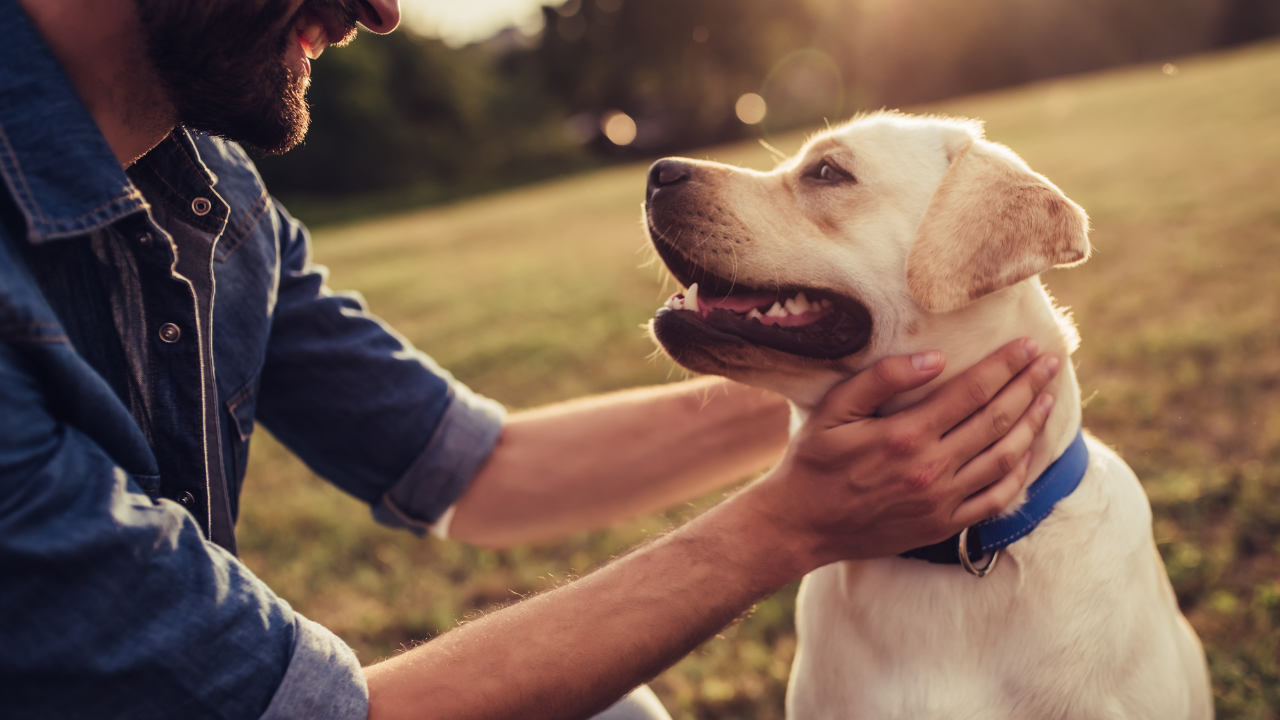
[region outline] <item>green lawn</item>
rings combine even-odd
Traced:
[[[1010,146],[1090,212],[1095,253],[1087,265],[1046,278],[1057,298],[1073,309],[1085,342],[1075,357],[1086,401],[1086,426],[1119,449],[1141,477],[1154,504],[1156,537],[1183,607],[1207,646],[1221,718],[1280,718],[1280,293],[1280,44],[1179,61],[1174,75],[1153,64],[921,107],[925,111],[984,118],[989,137]],[[334,288],[359,288],[379,314],[477,390],[518,408],[594,392],[683,378],[686,373],[657,358],[640,327],[665,297],[662,274],[646,250],[639,216],[646,169],[638,163],[448,206],[316,233],[316,258],[331,267]],[[239,536],[246,562],[300,611],[338,632],[367,663],[491,608],[573,577],[694,512],[692,507],[561,541],[496,553],[391,532],[372,523],[367,509],[321,482],[262,432],[254,445]],[[793,587],[760,605],[752,615],[657,679],[655,687],[676,718],[779,718],[793,645]],[[698,155],[757,168],[771,167],[771,156],[754,144],[711,149]],[[789,152],[803,141],[798,135],[773,140]]]

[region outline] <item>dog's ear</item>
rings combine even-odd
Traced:
[[[926,311],[943,312],[959,308],[982,296],[1045,271],[1051,267],[1078,264],[1089,257],[1088,216],[1046,178],[1034,172],[1009,149],[965,133],[953,138],[948,149],[949,167],[928,206],[907,259],[907,285],[913,297]]]

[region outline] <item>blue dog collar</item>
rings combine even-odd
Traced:
[[[966,551],[970,562],[979,561],[985,555],[1006,547],[1030,533],[1050,514],[1058,502],[1068,496],[1076,489],[1086,473],[1090,456],[1081,429],[1066,451],[1045,470],[1028,488],[1026,502],[1013,513],[988,519],[969,528],[966,540]],[[961,535],[957,535],[938,543],[903,552],[900,557],[919,559],[938,564],[960,564],[959,543]]]

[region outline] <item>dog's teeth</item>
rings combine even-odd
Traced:
[[[774,305],[763,315],[770,317],[785,317],[789,314],[780,303],[775,301]]]
[[[694,312],[699,312],[698,295],[698,283],[692,283],[688,289],[685,298],[685,308]]]
[[[820,307],[824,309],[830,309],[832,306],[832,302],[827,299],[823,299],[820,303]]]
[[[759,319],[763,317],[762,313],[758,309],[752,308],[747,315],[747,319]]]
[[[809,303],[805,300],[802,293],[795,298],[787,300],[785,304],[785,309],[791,314],[799,315],[809,311],[810,307]]]

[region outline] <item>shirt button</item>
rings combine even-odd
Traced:
[[[185,507],[189,508],[193,506],[195,501],[194,497],[190,492],[185,492],[178,498],[178,502]]]
[[[205,216],[212,210],[212,204],[208,199],[203,197],[198,197],[192,201],[191,207],[193,212],[198,216]]]
[[[175,343],[181,338],[181,332],[179,327],[172,323],[166,323],[159,328],[159,336],[162,341],[170,344]]]

